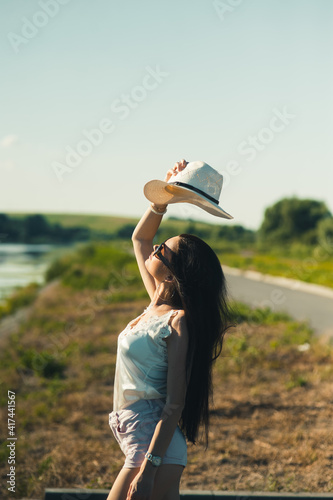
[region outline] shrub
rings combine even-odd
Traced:
[[[23,367],[33,370],[37,375],[47,378],[63,378],[64,371],[66,366],[63,360],[59,359],[47,351],[38,352],[34,349],[31,348],[26,350],[21,350],[21,355],[20,360]]]

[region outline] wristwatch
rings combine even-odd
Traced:
[[[155,456],[150,453],[147,452],[145,455],[145,458],[152,463],[153,466],[156,467],[160,466],[162,462],[162,458],[158,456]]]

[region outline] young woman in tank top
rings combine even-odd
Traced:
[[[159,245],[152,245],[166,206],[152,204],[140,220],[132,236],[133,246],[141,276],[151,300],[150,304],[141,315],[130,323],[118,337],[116,372],[115,376],[113,410],[109,415],[109,423],[114,435],[126,457],[124,465],[114,483],[107,500],[179,500],[179,486],[182,473],[187,462],[187,441],[197,443],[200,425],[204,427],[206,448],[208,446],[209,400],[212,393],[212,364],[221,352],[224,333],[231,324],[226,292],[226,283],[220,263],[215,253],[206,243],[196,236],[185,234],[169,238]],[[183,160],[167,172],[165,182],[175,173],[186,168],[187,161]]]

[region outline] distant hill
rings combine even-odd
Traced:
[[[139,219],[117,216],[103,215],[47,213],[45,214],[17,213],[0,214],[0,242],[43,243],[60,243],[77,241],[129,239]],[[227,239],[229,241],[237,241],[245,243],[253,243],[255,239],[255,232],[240,226],[235,225],[229,226],[217,224],[210,224],[200,221],[179,219],[174,217],[164,219],[162,224],[157,233],[157,238],[166,238],[183,233],[193,233],[200,237],[209,240]]]

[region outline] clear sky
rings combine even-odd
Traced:
[[[168,215],[199,219],[220,224],[241,224],[254,229],[261,224],[265,208],[284,197],[294,196],[323,200],[333,212],[332,134],[333,130],[333,1],[329,0],[148,0],[37,0],[16,0],[0,4],[1,45],[0,52],[2,74],[0,98],[0,212],[24,212],[39,213],[62,212],[119,215],[139,217],[149,204],[143,194],[143,184],[152,179],[163,179],[166,171],[183,157],[188,161],[203,160],[222,173],[225,180],[219,204],[234,217],[233,222],[218,218],[188,204],[169,205]]]

